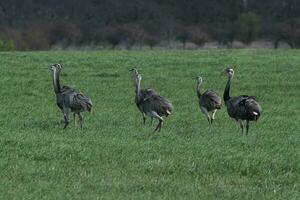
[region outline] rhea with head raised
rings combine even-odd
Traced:
[[[142,115],[143,121],[144,126],[146,122],[146,115],[143,110],[141,104],[140,99],[146,99],[154,94],[156,94],[155,90],[150,88],[144,89],[140,88],[140,83],[138,83],[138,76],[139,78],[139,75],[141,80],[141,75],[139,74],[137,69],[135,68],[132,69],[128,71],[132,72],[132,78],[135,89],[135,95],[136,93],[135,99],[135,103]],[[151,125],[152,123],[153,117],[152,119],[151,117]]]
[[[227,108],[228,115],[232,118],[239,122],[242,132],[243,133],[244,128],[246,125],[246,134],[248,134],[249,128],[249,121],[257,121],[260,117],[262,111],[261,107],[257,101],[255,96],[241,95],[242,96],[231,97],[230,94],[230,90],[232,82],[234,75],[234,71],[232,68],[228,68],[223,72],[228,76],[228,80],[226,84],[223,97],[224,97],[224,101]]]
[[[173,107],[172,103],[167,99],[159,95],[155,90],[151,89],[141,89],[141,82],[142,76],[138,73],[137,69],[133,68],[135,69],[129,70],[132,71],[132,77],[134,82],[135,90],[135,102],[138,108],[142,114],[144,123],[145,123],[145,120],[146,116],[158,119],[159,122],[154,131],[160,131],[163,123],[163,116],[167,116],[171,114]]]
[[[50,70],[52,71],[52,76],[54,92],[55,92],[57,105],[63,113],[65,122],[64,129],[68,126],[69,122],[69,115],[72,111],[74,114],[74,123],[75,121],[75,117],[76,113],[78,115],[81,128],[83,127],[83,117],[80,113],[86,111],[91,112],[91,110],[93,105],[90,98],[80,92],[76,91],[75,89],[68,86],[65,86],[61,87],[60,84],[60,79],[59,79],[62,68],[63,68],[61,64],[54,64],[50,66]]]
[[[202,81],[203,80],[201,76],[197,76],[196,79],[196,92],[198,99],[200,108],[206,117],[210,126],[212,125],[215,115],[215,114],[219,108],[220,110],[222,105],[221,99],[216,92],[212,91],[213,90],[208,90],[203,93],[201,93],[200,88]]]

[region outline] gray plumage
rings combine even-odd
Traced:
[[[65,122],[64,129],[68,126],[69,122],[69,115],[72,111],[74,114],[74,124],[75,122],[75,117],[76,113],[78,115],[81,128],[82,128],[83,124],[83,117],[80,113],[86,111],[91,112],[92,107],[93,105],[90,98],[72,88],[68,86],[65,86],[61,87],[60,84],[59,76],[62,69],[62,65],[58,64],[54,64],[50,66],[52,73],[53,84],[54,90],[56,97],[57,105],[61,110],[63,113]]]
[[[141,99],[146,99],[154,94],[156,94],[155,90],[149,88],[147,89],[141,89],[140,87],[140,94],[139,92],[140,98]],[[143,111],[141,106],[140,105],[139,100],[136,94],[135,98],[135,102],[138,108],[142,115],[143,119],[143,123],[145,126],[146,119],[146,115]],[[137,89],[137,77],[139,74],[136,68],[134,68],[130,70],[132,73],[132,77],[135,88]],[[151,125],[153,121],[153,117],[151,117]],[[134,92],[137,94],[137,91]]]
[[[225,71],[228,77],[228,79],[224,92],[224,101],[227,108],[228,115],[232,118],[239,122],[243,134],[244,126],[244,122],[246,122],[246,134],[248,134],[249,128],[249,121],[257,121],[261,115],[262,109],[258,102],[256,101],[256,97],[253,96],[243,95],[235,97],[230,97],[230,89],[232,81],[234,74],[234,70],[228,67]]]
[[[167,116],[171,114],[173,107],[172,103],[167,99],[159,95],[155,90],[151,89],[141,89],[140,85],[141,83],[141,75],[139,74],[138,73],[136,69],[132,69],[133,73],[133,77],[135,88],[135,92],[136,94],[135,98],[135,102],[140,111],[143,115],[143,117],[147,116],[153,118],[155,118],[159,120],[159,122],[154,131],[158,131],[159,132],[163,123],[163,116]],[[144,120],[145,122],[145,117]]]
[[[206,91],[202,94],[201,95],[200,88],[200,87],[202,83],[202,77],[198,76],[196,78],[196,92],[198,97],[200,109],[204,113],[207,118],[209,125],[211,126],[213,122],[215,114],[219,108],[220,110],[222,105],[221,99],[222,98],[218,96],[216,92],[210,90]],[[211,112],[211,116],[210,114]]]

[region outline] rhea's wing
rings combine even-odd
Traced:
[[[262,110],[262,109],[258,102],[254,99],[250,97],[251,98],[248,98],[245,102],[245,106],[250,113],[254,112],[260,115],[260,114]]]
[[[245,115],[242,113],[245,113],[245,107],[243,102],[247,99],[247,96],[243,95],[244,96],[231,97],[229,101],[224,103],[226,103],[227,110],[229,115],[234,118],[239,118],[243,115]]]
[[[63,86],[61,89],[62,94],[63,93],[68,92],[75,92],[77,91],[73,88],[68,86]]]
[[[257,120],[261,114],[262,109],[258,102],[257,102],[255,97],[253,96],[242,95],[242,96],[237,97],[233,98],[232,108],[234,115],[241,119],[254,120],[254,119]]]
[[[74,92],[71,94],[70,95],[70,107],[75,111],[86,111],[90,112],[92,108],[93,105],[91,99],[83,94],[82,93]]]
[[[149,112],[154,111],[159,115],[161,116],[163,115],[167,116],[172,113],[173,107],[173,106],[171,102],[167,99],[159,95],[153,95],[143,102],[143,109],[145,113]]]
[[[206,91],[203,95],[205,98],[205,102],[207,105],[208,106],[213,109],[217,108],[220,109],[222,104],[221,97],[217,95],[217,93],[213,91]]]
[[[141,90],[142,100],[145,101],[150,98],[154,95],[157,95],[156,91],[153,89],[147,88],[149,89],[145,89]]]

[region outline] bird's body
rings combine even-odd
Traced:
[[[91,112],[92,107],[92,103],[90,99],[83,94],[79,92],[72,88],[71,88],[67,90],[63,90],[58,96],[57,94],[57,104],[60,109],[64,109],[63,108],[65,105],[69,107],[71,111],[71,112],[78,113],[86,111]]]
[[[233,69],[232,69],[227,68],[226,72],[228,76],[228,80],[224,91],[224,101],[227,108],[228,115],[232,118],[239,122],[243,134],[244,125],[244,121],[246,121],[246,134],[248,133],[249,129],[249,121],[257,121],[261,115],[262,109],[258,102],[256,101],[256,97],[254,96],[243,95],[234,97],[230,97],[230,88],[234,73]]]
[[[56,97],[57,106],[60,108],[64,115],[65,124],[64,128],[68,127],[69,121],[69,115],[72,111],[74,114],[74,121],[76,113],[78,115],[81,127],[82,129],[83,121],[83,117],[80,113],[86,111],[91,112],[92,107],[93,105],[90,98],[79,92],[74,89],[74,88],[67,86],[60,87],[59,77],[62,66],[59,64],[55,64],[50,67],[52,71],[53,85]]]
[[[139,74],[138,73],[136,69],[131,70],[134,72],[133,76],[135,87],[135,91],[136,95],[135,98],[135,102],[138,108],[142,114],[143,116],[144,122],[145,124],[145,116],[158,119],[159,121],[158,125],[157,126],[154,131],[160,131],[163,121],[163,116],[167,116],[171,114],[173,107],[172,103],[167,99],[159,95],[155,90],[151,89],[141,89],[140,87],[141,79],[141,75]]]
[[[140,105],[141,109],[147,116],[151,117],[155,117],[153,114],[153,112],[157,113],[160,116],[166,116],[170,115],[173,109],[172,103],[170,101],[163,97],[157,94],[153,95],[152,95],[147,98],[140,101]]]
[[[244,96],[239,96],[231,98],[231,99],[226,102],[225,103],[229,116],[236,119],[254,121],[252,120],[257,120],[260,116],[261,109],[260,105],[256,102],[256,98],[252,96],[242,95]]]
[[[141,89],[140,92],[140,96],[137,96],[136,94],[135,101],[135,102],[140,111],[142,112],[141,102],[145,101],[146,100],[152,96],[157,94],[156,93],[155,90],[151,89]]]
[[[199,103],[200,108],[202,112],[206,115],[208,122],[210,125],[210,127],[213,122],[215,113],[216,113],[218,109],[221,109],[222,104],[221,99],[216,92],[210,90],[206,91],[202,94],[201,95],[200,88],[202,81],[202,79],[199,75],[196,79],[197,83],[196,92],[198,97]],[[211,117],[210,115],[211,112]]]

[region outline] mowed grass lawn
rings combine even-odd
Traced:
[[[290,199],[300,199],[300,51],[250,50],[204,50],[202,51],[133,51],[63,52],[28,52],[0,53],[0,182],[0,199]],[[203,76],[202,90],[211,89],[222,95],[228,77],[219,75],[228,66],[232,66],[235,71],[231,95],[255,95],[263,108],[262,116],[257,123],[251,122],[249,136],[242,135],[236,122],[228,117],[225,106],[217,114],[211,130],[204,116],[200,111],[195,91],[195,77],[199,74]],[[49,66],[53,63],[62,63],[64,67],[61,77],[62,84],[72,86],[90,96],[94,104],[92,114],[85,113],[85,126],[83,130],[71,123],[67,129],[63,130],[63,116],[56,105]],[[143,77],[142,88],[151,87],[172,101],[175,108],[173,114],[166,119],[161,132],[153,134],[157,121],[151,127],[149,118],[146,125],[142,126],[142,118],[134,103],[134,89],[129,70],[134,67],[138,68]]]

